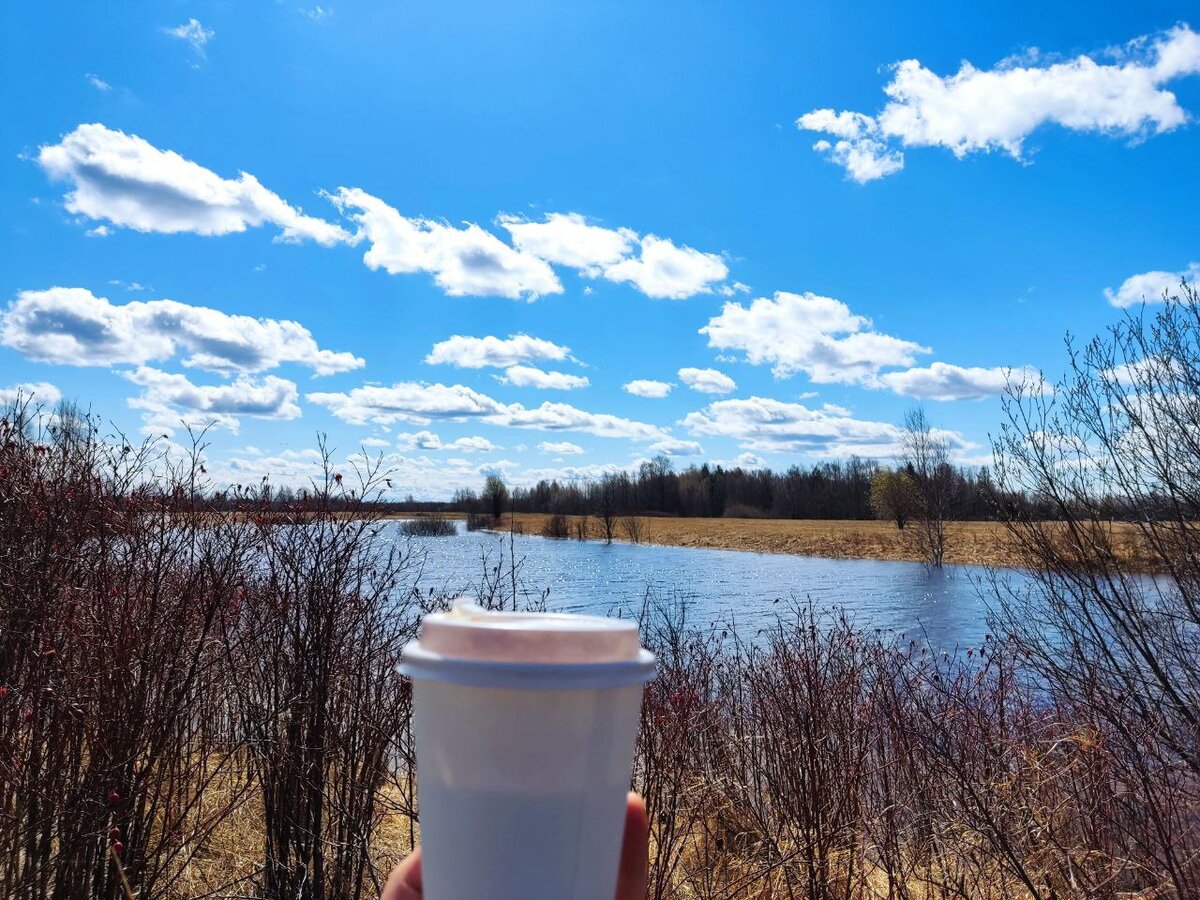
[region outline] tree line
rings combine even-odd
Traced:
[[[613,506],[621,514],[678,516],[810,519],[847,519],[894,518],[890,507],[872,493],[879,494],[878,479],[894,472],[872,460],[853,457],[845,461],[828,461],[805,467],[795,465],[783,471],[704,464],[677,470],[669,458],[658,456],[641,464],[636,471],[618,471],[594,480],[542,480],[532,486],[507,488],[496,476],[489,476],[481,491],[459,490],[450,505],[457,511],[498,515],[507,511],[570,515],[595,515],[602,506]],[[955,519],[991,519],[997,516],[995,494],[988,468],[959,467],[940,461],[938,484]],[[902,474],[908,469],[902,462],[895,471]]]

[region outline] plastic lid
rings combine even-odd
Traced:
[[[424,617],[419,638],[404,649],[401,671],[413,677],[484,686],[503,686],[529,688],[575,688],[612,686],[646,681],[654,675],[654,656],[640,647],[636,623],[628,620],[573,614],[487,611],[472,602],[459,600],[447,613],[435,613]]]
[[[530,663],[593,663],[627,661],[637,657],[640,646],[636,623],[632,621],[584,615],[545,613],[488,611],[469,601],[459,600],[447,613],[437,613],[424,617],[419,640],[422,648],[448,658]]]

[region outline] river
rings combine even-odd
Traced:
[[[527,599],[544,595],[548,609],[607,614],[639,608],[648,590],[661,599],[686,601],[691,623],[727,622],[748,639],[793,603],[809,601],[822,612],[842,610],[858,627],[923,638],[936,648],[948,649],[978,644],[985,635],[988,591],[984,568],[956,566],[936,571],[914,563],[867,560],[850,560],[724,550],[550,539],[516,534],[512,543],[521,594]],[[472,596],[488,578],[508,578],[511,557],[509,535],[467,531],[460,521],[457,535],[437,538],[406,538],[424,565],[420,582],[424,588]]]

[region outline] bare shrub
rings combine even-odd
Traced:
[[[205,522],[195,509],[195,457],[174,464],[154,445],[100,440],[96,421],[65,406],[52,418],[18,400],[0,424],[0,648],[0,896],[30,898],[114,898],[124,896],[123,877],[140,898],[171,896],[197,851],[246,796],[247,786],[231,770],[238,741],[219,726],[226,720],[220,642],[223,619],[237,600],[251,545],[249,528],[232,520]]]
[[[489,515],[474,513],[468,513],[466,520],[466,529],[471,532],[492,528],[495,524],[495,520]]]
[[[625,516],[620,520],[621,528],[627,539],[632,543],[637,544],[642,542],[644,537],[644,522],[640,517],[634,516]]]
[[[575,517],[573,522],[574,530],[574,536],[577,541],[583,541],[587,539],[589,535],[589,516],[586,514]]]
[[[353,493],[342,487],[326,456],[325,477],[295,517],[258,517],[261,559],[230,640],[230,683],[240,727],[245,732],[264,813],[264,866],[259,880],[265,896],[296,898],[356,898],[380,888],[384,874],[372,868],[372,835],[382,815],[381,791],[389,776],[397,739],[408,731],[411,715],[409,688],[394,674],[402,646],[414,635],[419,612],[406,579],[410,558],[402,546],[378,539],[385,526],[361,500],[377,492],[380,472],[367,468]]]
[[[457,526],[453,520],[443,516],[435,515],[429,515],[402,521],[397,528],[405,536],[437,537],[452,536],[457,534]]]
[[[1162,880],[1149,886],[1182,897],[1200,895],[1200,831],[1196,826],[1200,797],[1200,535],[1196,527],[1200,497],[1200,296],[1186,283],[1151,320],[1136,311],[1081,349],[1069,344],[1070,372],[1049,396],[1037,382],[1014,385],[1006,402],[1006,421],[996,448],[1000,486],[1025,502],[1012,501],[1007,528],[1036,582],[1031,590],[998,583],[1004,607],[999,624],[1010,633],[1032,669],[1076,725],[1082,740],[1099,749],[1118,791],[1094,812],[1127,867]],[[1138,575],[1111,542],[1112,520],[1131,521],[1141,537],[1145,567],[1158,574],[1152,579]]]
[[[555,539],[565,539],[570,537],[570,533],[569,524],[566,517],[560,514],[556,514],[548,517],[542,527],[541,534],[543,537]]]

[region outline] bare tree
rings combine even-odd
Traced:
[[[1033,587],[996,584],[1004,606],[1001,622],[1049,689],[1070,701],[1074,716],[1085,721],[1123,789],[1102,823],[1128,854],[1165,873],[1173,896],[1200,896],[1200,837],[1194,828],[1200,796],[1200,664],[1200,435],[1200,299],[1194,286],[1185,284],[1149,322],[1143,310],[1131,313],[1080,351],[1070,343],[1070,373],[1050,393],[1041,382],[1014,384],[1005,405],[1006,420],[995,448],[999,485],[1012,497],[1022,497],[1006,525],[1034,580]]]
[[[493,474],[487,476],[481,499],[486,510],[497,520],[502,516],[509,502],[509,490],[500,476]]]
[[[592,506],[596,516],[599,520],[606,543],[611,544],[614,536],[618,515],[616,489],[612,479],[606,478],[590,486]]]
[[[905,472],[915,484],[917,497],[917,526],[913,532],[913,538],[923,558],[934,568],[941,568],[945,552],[946,522],[951,512],[956,479],[949,461],[950,444],[945,434],[931,427],[923,408],[915,407],[906,413],[902,425],[900,462]]]
[[[894,520],[898,529],[903,530],[909,520],[919,507],[919,498],[915,482],[906,471],[895,471],[880,468],[872,477],[870,492],[870,504],[877,518]]]

